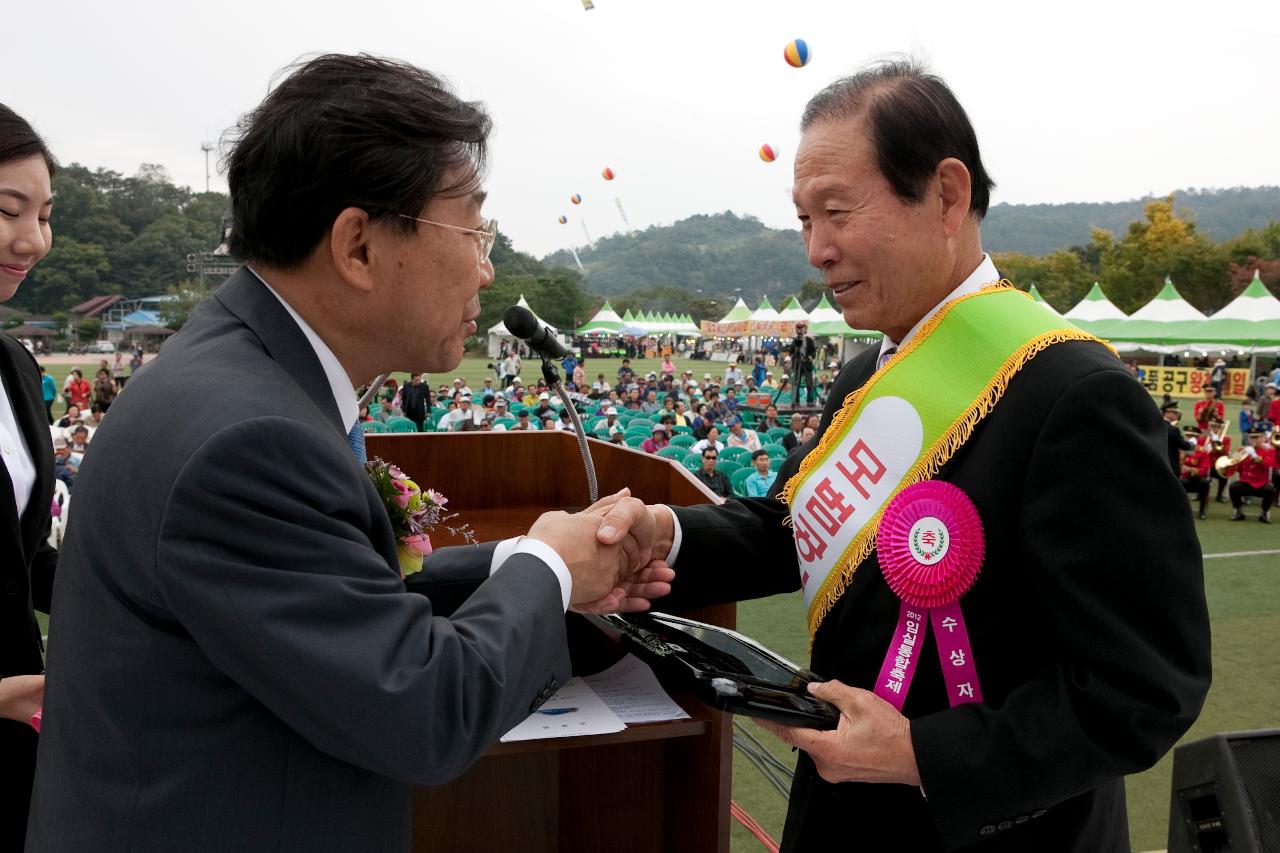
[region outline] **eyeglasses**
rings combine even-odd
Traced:
[[[717,455],[705,455],[704,454],[703,459],[708,460],[715,460],[718,458]]]
[[[402,218],[476,235],[480,237],[481,263],[489,259],[496,237],[498,224],[496,219],[488,219],[483,222],[480,230],[467,228],[447,223],[429,220],[402,214],[397,214]]]

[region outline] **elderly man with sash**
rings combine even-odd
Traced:
[[[1197,717],[1210,681],[1209,633],[1199,545],[1184,492],[1166,458],[1164,426],[1152,400],[1110,349],[1004,282],[980,244],[979,229],[991,188],[968,117],[943,81],[910,63],[886,63],[834,83],[809,101],[795,164],[794,198],[809,256],[851,327],[881,329],[885,341],[848,362],[835,382],[817,437],[789,455],[770,497],[688,508],[652,507],[658,538],[655,554],[667,556],[679,573],[663,609],[803,590],[812,647],[811,669],[829,681],[812,690],[843,712],[836,731],[768,727],[800,751],[782,845],[785,851],[840,849],[915,851],[951,850],[1119,853],[1129,848],[1123,777],[1152,766]],[[1110,472],[1109,488],[1097,489],[1096,471]]]

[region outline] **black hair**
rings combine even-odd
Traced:
[[[751,454],[751,458],[753,461],[761,456],[769,456],[768,451],[764,449],[758,449]]]
[[[971,176],[970,212],[980,219],[986,216],[994,183],[982,164],[975,132],[962,106],[946,83],[914,59],[887,60],[832,83],[809,100],[801,118],[801,131],[819,122],[865,117],[868,134],[876,153],[877,167],[898,197],[913,204],[922,201],[925,187],[940,161],[953,156],[965,165]]]
[[[27,121],[7,106],[0,104],[0,165],[40,155],[44,160],[51,178],[57,171],[58,163],[46,144]]]
[[[411,234],[417,223],[398,215],[418,216],[432,196],[459,197],[478,191],[492,123],[480,104],[460,101],[440,78],[407,63],[366,55],[326,54],[300,64],[227,135],[231,149],[226,162],[233,218],[230,248],[235,257],[283,268],[297,268],[312,253],[341,211],[352,206],[367,211],[372,221],[384,220],[401,234]]]

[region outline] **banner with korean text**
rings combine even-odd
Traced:
[[[1169,394],[1173,396],[1200,396],[1206,386],[1211,385],[1211,368],[1199,368],[1143,366],[1140,381],[1153,395]],[[1229,400],[1244,400],[1250,383],[1250,371],[1246,368],[1228,368],[1220,397]]]

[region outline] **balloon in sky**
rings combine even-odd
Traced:
[[[806,42],[802,39],[795,39],[787,44],[784,49],[784,58],[788,65],[798,68],[807,65],[811,58],[811,52]]]
[[[571,202],[576,205],[581,203],[582,199],[580,194],[575,193],[571,197]]]
[[[778,152],[776,148],[768,144],[764,144],[760,148],[758,153],[761,159],[765,162],[772,162],[778,157]]]
[[[560,215],[558,218],[559,223],[563,225],[567,223],[568,219],[565,215]]]
[[[602,171],[602,176],[605,180],[609,181],[613,180],[615,176],[614,172],[611,168],[605,167]]]

